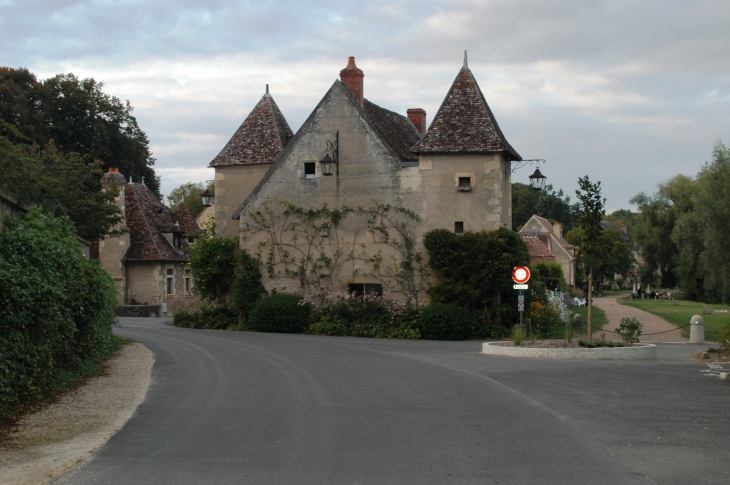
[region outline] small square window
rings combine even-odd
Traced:
[[[316,163],[314,162],[308,162],[304,163],[304,168],[305,178],[315,178],[315,173]]]
[[[455,222],[454,231],[455,233],[460,234],[464,232],[464,225],[463,221],[457,221]]]
[[[382,297],[383,293],[383,291],[382,284],[367,284],[367,282],[364,286],[365,292],[365,294],[370,295],[374,295],[378,297]]]
[[[471,178],[469,177],[459,177],[458,180],[458,191],[470,191],[471,189]]]
[[[189,244],[193,244],[194,242],[194,237],[188,237],[188,242]]]
[[[174,269],[167,269],[167,274],[168,276],[172,276],[174,273]]]
[[[358,297],[360,297],[364,295],[365,285],[363,284],[348,284],[348,293],[352,295],[353,294]]]

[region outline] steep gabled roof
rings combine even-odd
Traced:
[[[125,189],[125,202],[126,222],[130,235],[130,246],[124,256],[123,260],[176,261],[186,261],[190,258],[186,241],[182,241],[181,249],[175,249],[168,241],[163,233],[179,232],[183,233],[182,222],[178,223],[175,219],[172,211],[161,202],[148,188],[141,184],[126,184]]]
[[[424,138],[410,150],[416,153],[466,153],[505,152],[507,160],[521,160],[520,156],[506,140],[474,77],[465,60],[464,66],[458,73]]]
[[[418,162],[418,155],[410,151],[410,148],[421,139],[421,135],[413,124],[407,117],[381,107],[364,98],[364,111],[383,139],[393,150],[398,155],[402,162]]]
[[[269,93],[267,84],[266,93],[261,99],[218,155],[211,161],[210,166],[217,166],[268,163],[273,163],[282,152],[293,136],[292,131],[273,98]]]

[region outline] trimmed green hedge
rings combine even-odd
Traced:
[[[219,307],[215,308],[202,308],[192,312],[182,310],[175,314],[173,320],[173,325],[184,328],[207,329],[224,329],[235,328],[238,324],[238,317],[235,312],[228,308],[224,307]]]
[[[463,340],[471,337],[473,333],[473,324],[474,318],[472,313],[464,308],[453,305],[436,303],[432,303],[422,309],[418,325],[423,339],[438,340]]]
[[[0,419],[8,417],[18,405],[43,398],[50,391],[68,382],[69,374],[80,373],[111,355],[117,345],[111,330],[116,321],[116,290],[111,279],[98,263],[84,258],[71,225],[66,218],[53,218],[38,208],[32,208],[22,221],[5,217],[5,229],[0,232]]]
[[[276,293],[256,301],[251,310],[248,322],[248,326],[254,330],[265,332],[292,333],[300,333],[307,329],[309,325],[308,307],[301,304],[302,300],[301,296],[293,294],[281,293]]]

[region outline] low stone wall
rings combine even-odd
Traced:
[[[496,342],[484,342],[482,352],[486,355],[493,355],[518,357],[571,360],[591,360],[595,361],[602,360],[641,361],[657,360],[656,345],[652,344],[640,344],[630,347],[572,348],[529,348],[518,346],[503,346]]]
[[[133,305],[117,306],[117,316],[122,317],[149,317],[158,318],[162,316],[161,309],[161,305]]]

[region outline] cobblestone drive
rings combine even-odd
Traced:
[[[635,317],[643,323],[641,342],[687,343],[688,339],[681,337],[681,331],[674,325],[660,317],[636,308],[619,304],[618,299],[626,295],[610,295],[612,296],[598,297],[593,300],[594,304],[605,312],[609,323],[603,329],[615,332],[622,317]],[[598,331],[593,334],[594,338],[600,338],[601,333],[605,333],[606,340],[620,340],[620,337],[614,333],[601,331]],[[653,335],[647,335],[665,331],[669,332]]]

